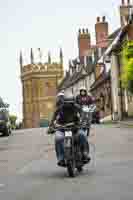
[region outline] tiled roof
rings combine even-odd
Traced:
[[[102,73],[98,78],[92,85],[91,87],[91,91],[92,91],[97,88],[107,80],[111,79],[110,78],[110,71],[107,73]]]
[[[112,39],[112,40],[117,36],[121,29],[122,28],[117,28],[119,29],[116,29],[113,33],[109,35],[108,39]]]
[[[80,80],[84,78],[84,77],[88,75],[88,74],[87,70],[86,70],[82,68],[81,68],[79,72],[77,72],[75,71],[72,76],[68,75],[70,76],[66,76],[58,88],[59,88],[59,90],[65,89],[70,87],[76,83]],[[82,70],[85,70],[86,72],[86,74],[82,74]]]
[[[131,24],[127,24],[125,27],[121,28],[119,32],[115,38],[114,39],[110,46],[110,48],[107,54],[108,54],[109,56],[112,51],[116,51],[116,50],[120,49],[120,47],[122,43],[121,40],[122,42],[123,37],[126,33],[130,25]]]
[[[87,76],[93,72],[94,72],[95,68],[95,63],[93,63],[89,62],[86,67],[86,69],[83,65],[78,73],[77,71],[76,73],[76,69],[72,76],[68,75],[70,76],[66,76],[62,82],[59,87],[59,90],[68,88],[69,87],[70,87],[76,83],[80,80],[85,78]],[[82,73],[83,70],[87,73],[85,74]]]
[[[82,79],[86,76],[95,71],[95,67],[98,60],[99,60],[98,55],[97,49],[95,52],[95,61],[94,63],[90,62],[87,65],[86,69],[85,69],[87,73],[88,74],[84,75],[82,73],[82,69],[78,72],[75,71],[71,77],[70,75],[65,77],[59,87],[59,90],[68,88],[69,87],[73,85],[81,79]],[[101,75],[92,86],[92,90],[95,86],[96,87],[104,81],[109,78],[109,75],[107,74],[101,74]],[[114,40],[117,36],[119,33],[121,29],[122,28],[117,28],[119,29],[116,29],[113,33],[109,35],[108,39],[111,40]],[[75,65],[76,60],[77,59],[73,60],[73,64]],[[106,51],[108,47],[103,50]],[[111,45],[109,44],[113,42],[112,41],[108,44]],[[96,49],[96,46],[95,47]]]

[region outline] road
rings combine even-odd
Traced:
[[[65,169],[57,167],[54,150],[54,137],[46,135],[45,129],[36,129],[16,131],[9,137],[0,137],[0,200],[52,200],[50,199],[59,200],[100,200],[133,200],[133,129],[121,128],[110,125],[100,125],[92,127],[90,141],[96,148],[96,153],[95,155],[96,163],[90,163],[85,169],[82,174],[77,174],[76,178],[68,178]]]

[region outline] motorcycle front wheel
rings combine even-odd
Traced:
[[[75,177],[75,165],[74,161],[69,161],[67,164],[67,169],[69,177]]]
[[[80,167],[77,167],[77,170],[79,173],[83,171],[83,167],[82,166],[78,166]]]

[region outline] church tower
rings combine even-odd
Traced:
[[[44,63],[40,62],[38,63],[34,60],[34,56],[33,49],[31,49],[30,54],[30,59],[31,63],[26,65],[23,65],[23,60],[22,53],[20,53],[20,64],[21,74],[23,102],[23,122],[24,128],[36,128],[41,126],[45,126],[51,118],[51,116],[53,112],[55,104],[55,99],[58,85],[63,78],[64,71],[63,66],[63,56],[61,56],[61,52],[60,51],[60,55],[62,59],[57,63],[58,62],[53,62],[52,63],[50,53],[48,56],[48,62]]]

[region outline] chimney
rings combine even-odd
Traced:
[[[129,18],[131,13],[131,9],[133,9],[133,5],[132,5],[130,0],[127,0],[127,4],[126,5],[125,0],[122,0],[120,7],[120,19],[121,25],[122,27],[128,24],[129,22]]]
[[[96,42],[97,47],[102,48],[106,48],[108,44],[107,37],[108,39],[108,22],[106,22],[106,17],[104,16],[103,16],[101,21],[99,16],[98,18],[97,16],[97,21],[95,25]]]
[[[101,22],[100,21],[100,17],[97,17],[97,23]]]
[[[103,19],[103,23],[104,22],[106,21],[106,17],[104,15],[102,19]]]
[[[84,29],[84,27],[81,32],[81,29],[79,29],[78,40],[79,56],[81,63],[83,60],[83,58],[85,54],[85,52],[91,48],[91,37],[89,32],[88,29]]]

